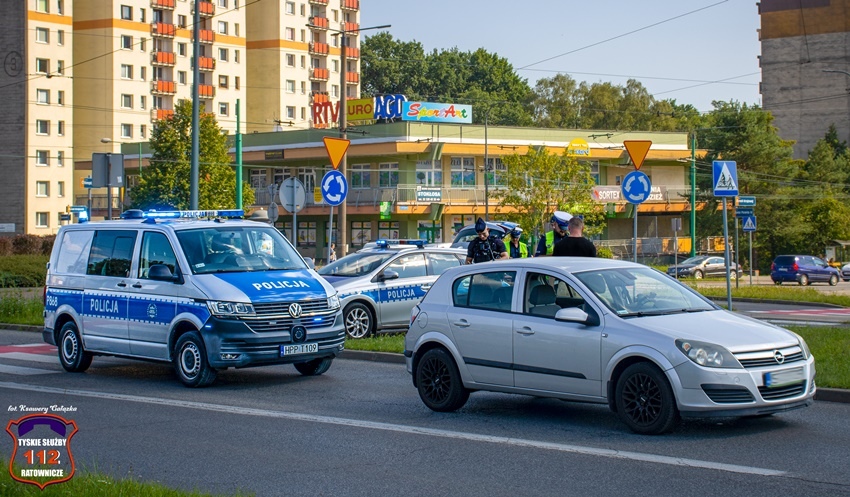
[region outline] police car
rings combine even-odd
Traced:
[[[95,355],[109,355],[173,363],[180,380],[188,387],[201,387],[213,382],[219,370],[257,365],[291,363],[302,375],[319,375],[328,370],[333,359],[343,350],[345,336],[337,291],[316,273],[281,234],[266,223],[242,220],[243,211],[213,211],[135,212],[131,219],[65,225],[59,230],[47,270],[43,340],[58,347],[60,363],[69,372],[85,372]]]
[[[346,332],[352,338],[360,338],[374,334],[377,330],[399,328],[404,328],[408,325],[411,308],[416,305],[443,271],[464,264],[466,250],[428,246],[421,240],[398,240],[393,243],[381,239],[372,246],[361,249],[319,269],[319,274],[338,290],[343,312]]]

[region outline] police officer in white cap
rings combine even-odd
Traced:
[[[555,211],[550,220],[552,230],[546,233],[545,236],[540,238],[534,256],[537,257],[546,255],[548,256],[552,255],[555,243],[568,236],[568,223],[573,216],[566,212],[562,211]]]
[[[489,230],[484,220],[480,216],[475,224],[475,229],[479,236],[469,243],[466,260],[466,264],[485,262],[495,260],[508,258],[508,254],[504,242],[496,237],[490,235]]]

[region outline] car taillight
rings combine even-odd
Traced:
[[[420,311],[419,306],[417,305],[412,308],[411,313],[410,319],[409,326],[412,326],[413,323],[417,317]]]
[[[794,271],[798,271],[799,270],[799,266],[798,263],[795,262],[792,266],[792,270]]]
[[[771,265],[771,271],[775,271],[776,267],[776,265],[777,264],[773,263]]]
[[[43,288],[43,305],[46,306],[46,293],[47,289],[46,284]]]

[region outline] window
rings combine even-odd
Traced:
[[[132,49],[132,37],[127,35],[121,35],[120,40],[120,47],[123,49]]]
[[[221,34],[225,34],[225,36],[228,32],[228,26],[227,22],[223,21],[218,21],[218,32]]]
[[[63,167],[64,165],[64,152],[62,151],[58,151],[57,154],[57,166],[59,167]]]
[[[227,75],[220,75],[218,79],[219,79],[219,87],[222,88],[228,88],[228,83],[229,83]]]
[[[44,150],[36,150],[36,166],[45,166],[49,165],[49,155],[48,151]]]
[[[285,13],[288,15],[295,15],[295,2],[289,1],[288,0],[285,4]]]
[[[60,249],[55,269],[56,273],[77,274],[83,275],[86,271],[86,262],[88,258],[94,233],[93,231],[68,231],[64,235],[61,241]]]
[[[441,164],[438,160],[434,165],[429,159],[424,161],[417,161],[416,166],[416,185],[434,185],[438,186],[442,185],[442,175]]]
[[[63,0],[57,0],[57,12],[59,15],[63,15],[64,13],[64,5]]]
[[[496,186],[506,186],[506,165],[502,162],[501,158],[488,158],[487,163],[487,172],[486,170],[488,184]]]
[[[123,64],[121,66],[121,78],[124,79],[132,79],[133,77],[133,65]]]
[[[290,67],[294,67],[295,65],[295,55],[293,54],[286,54],[286,65]]]
[[[219,105],[219,115],[226,116],[230,115],[229,114],[229,104],[224,102],[220,102]]]
[[[64,45],[64,30],[57,30],[57,44],[61,46],[62,45]]]
[[[177,46],[177,52],[179,56],[185,57],[187,53],[187,43],[178,43]]]
[[[49,228],[48,213],[46,212],[38,212],[34,215],[36,215],[36,228]]]
[[[240,26],[238,23],[234,23],[234,35],[238,37],[239,35],[240,37]]]
[[[45,74],[49,73],[49,59],[45,59],[37,58],[36,61],[36,72],[39,73]]]
[[[140,37],[140,51],[145,52],[146,50],[146,38],[142,37],[141,39]]]
[[[355,164],[350,167],[351,169],[350,175],[351,177],[351,188],[358,189],[367,189],[371,187],[370,178],[370,164]]]
[[[58,60],[57,63],[57,67],[56,72],[61,75],[65,74],[64,73],[64,61],[62,60]]]
[[[339,70],[339,61],[335,60],[333,60],[332,63],[332,68],[333,72],[338,72]]]
[[[285,28],[285,39],[287,40],[294,41],[295,39],[295,29],[293,28]]]
[[[302,68],[306,68],[306,56],[302,55],[300,58],[300,67]]]
[[[415,253],[402,256],[398,258],[387,266],[388,269],[398,272],[399,276],[399,279],[423,277],[428,275],[427,274],[424,255],[423,253]]]
[[[46,28],[36,28],[35,33],[36,31],[36,43],[49,43],[49,30]]]
[[[229,58],[228,49],[224,48],[219,48],[218,51],[218,59],[221,61],[228,61]]]
[[[60,136],[64,136],[65,132],[65,122],[64,120],[60,120],[57,124],[57,135]]]
[[[105,230],[96,232],[88,262],[86,274],[91,275],[118,277],[124,278],[129,277],[133,249],[137,233],[129,230]]]
[[[331,94],[334,97],[339,97],[339,86],[337,85],[332,85]]]
[[[177,18],[177,23],[179,28],[186,28],[187,24],[187,19],[186,15],[178,15]]]
[[[303,18],[304,17],[306,16],[306,12],[305,5],[302,3],[300,6],[300,14]]]
[[[301,120],[306,120],[306,107],[301,107]]]
[[[36,197],[49,197],[49,181],[36,181]]]
[[[157,264],[162,264],[169,268],[172,274],[176,274],[177,265],[175,253],[166,236],[162,233],[150,232],[144,232],[143,237],[139,262],[139,278],[146,279],[148,278],[150,267]]]
[[[234,62],[236,63],[240,63],[240,50],[234,50]]]
[[[147,96],[144,95],[140,96],[140,109],[144,110],[145,108],[146,110],[146,97]]]
[[[121,5],[120,10],[121,14],[121,19],[124,20],[132,20],[132,8],[131,6]]]
[[[64,105],[64,91],[60,90],[57,93],[57,104],[61,106]]]
[[[145,23],[146,21],[146,11],[144,8],[140,8],[140,22]]]
[[[121,137],[124,138],[132,138],[132,124],[123,123],[120,125]]]
[[[396,187],[398,184],[398,163],[381,163],[379,166],[379,187],[384,188]]]
[[[600,181],[599,165],[599,161],[590,161],[590,173],[593,179],[594,183],[598,185]]]
[[[352,244],[361,246],[371,241],[371,222],[358,222],[356,221],[351,223],[351,235],[350,239]]]
[[[294,106],[287,106],[286,109],[286,115],[288,119],[294,119],[295,117],[296,111]]]
[[[36,134],[41,135],[49,135],[50,120],[36,120]]]
[[[473,157],[451,157],[451,186],[469,187],[475,185],[475,166]]]
[[[133,108],[133,96],[129,94],[121,94],[121,107],[124,108]]]
[[[140,125],[140,138],[146,138],[147,132],[146,125]]]
[[[178,83],[182,85],[186,85],[187,79],[187,75],[186,71],[178,71]]]
[[[552,276],[540,273],[529,273],[526,279],[526,288],[524,289],[523,312],[527,314],[553,318],[559,309],[571,307],[580,307],[585,304],[585,300],[572,286],[565,281]]]
[[[60,197],[64,197],[65,195],[65,183],[64,181],[61,181],[57,182],[57,196]]]
[[[495,271],[491,272],[469,275],[453,282],[452,289],[453,302],[456,307],[464,307],[485,309],[499,311],[510,311],[513,288],[516,272],[512,271]]]
[[[306,83],[305,81],[301,81],[301,86],[300,91],[301,95],[306,94]]]
[[[239,76],[235,76],[234,79],[234,88],[237,90],[241,89],[240,88],[240,78]]]
[[[228,6],[228,1],[226,0],[219,0],[218,3],[219,6],[223,8],[227,8]]]
[[[399,227],[400,223],[398,221],[392,222],[388,222],[379,222],[378,227],[378,239],[399,239]]]
[[[46,89],[37,89],[37,104],[50,104],[50,90]]]
[[[36,0],[36,10],[40,12],[48,13],[49,11],[48,4],[48,0]]]
[[[293,80],[286,80],[285,83],[285,91],[288,93],[295,93],[295,81]]]
[[[146,71],[147,67],[145,66],[141,66],[140,69],[140,79],[143,81],[147,80],[146,79]]]

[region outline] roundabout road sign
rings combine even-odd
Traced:
[[[651,183],[649,177],[644,173],[640,171],[634,171],[627,174],[623,180],[621,188],[623,195],[629,203],[639,204],[645,201],[649,198],[651,191]]]
[[[332,206],[340,205],[346,198],[348,187],[346,178],[342,173],[336,170],[333,170],[326,173],[323,178],[321,184],[322,196],[325,202]]]

